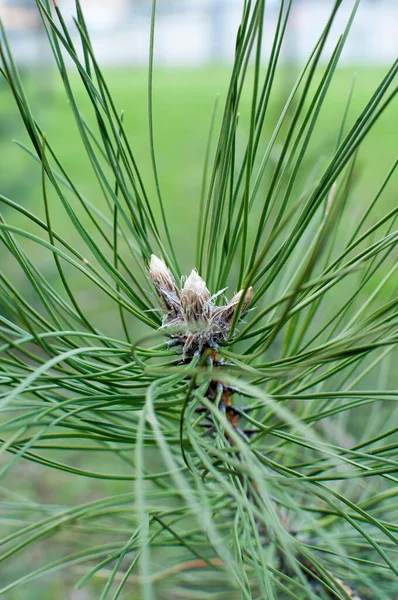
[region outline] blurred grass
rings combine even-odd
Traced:
[[[195,70],[156,71],[154,80],[155,126],[155,141],[161,188],[170,220],[170,227],[182,268],[186,271],[193,266],[195,220],[197,216],[203,164],[209,124],[216,96],[225,94],[230,75],[229,69],[212,67]],[[102,207],[104,203],[99,189],[83,151],[61,83],[52,72],[38,71],[24,78],[33,110],[66,169],[79,189],[97,206]],[[68,505],[131,490],[131,483],[77,478],[21,460],[6,476],[3,485],[34,501]],[[9,92],[3,85],[0,89],[0,150],[2,158],[1,192],[43,217],[40,167],[12,142],[13,138],[26,141]],[[107,73],[108,82],[118,107],[124,111],[124,121],[150,198],[155,198],[148,143],[146,71],[142,70],[115,70]],[[375,194],[395,156],[398,125],[398,107],[396,102],[379,120],[362,146],[359,158],[359,172],[351,202],[352,218],[356,217]],[[338,71],[321,114],[303,169],[303,178],[319,160],[325,160],[335,146],[339,127],[352,83],[354,69],[345,68]],[[90,598],[87,591],[67,595],[71,584],[59,573],[53,581],[44,580],[11,593],[10,600],[67,598],[82,600]],[[348,125],[366,103],[384,72],[382,68],[360,68],[357,73],[353,97],[348,117]],[[280,70],[270,113],[265,125],[264,137],[266,142],[272,131],[294,76],[293,69]],[[99,453],[76,452],[74,466],[96,470],[107,469]],[[74,232],[66,221],[60,204],[52,202],[54,228],[74,240]],[[55,275],[51,256],[32,246],[36,261]],[[384,213],[383,207],[396,205],[395,185],[389,185],[377,212]],[[76,76],[73,80],[77,93],[81,92],[81,105],[83,112],[90,108]],[[39,553],[49,554],[56,550],[44,542]],[[240,134],[243,138],[247,131],[247,122],[243,113]],[[8,213],[7,220],[19,224],[21,216]],[[102,312],[102,318],[106,319],[106,309],[99,307],[91,297],[94,309]],[[64,545],[78,546],[78,540],[68,540],[66,532]],[[250,100],[247,95],[242,106],[249,108]],[[18,558],[14,567],[18,573]],[[57,459],[63,459],[57,451]]]
[[[220,94],[220,106],[228,84],[230,74],[228,69],[212,67],[193,70],[156,71],[154,79],[154,104],[155,140],[160,182],[178,254],[182,255],[183,267],[190,268],[193,256],[192,234],[197,213],[205,149],[211,115],[216,97]],[[65,98],[62,84],[52,72],[39,71],[27,77],[26,86],[30,93],[32,108],[65,167],[84,194],[99,206],[103,205],[101,195],[81,146],[71,112]],[[12,142],[12,138],[23,139],[23,131],[8,91],[0,89],[0,147],[3,175],[2,192],[36,212],[43,213],[40,183],[40,169]],[[147,114],[147,76],[144,70],[114,70],[107,73],[107,79],[118,108],[124,111],[124,120],[145,184],[157,210],[149,153]],[[358,165],[360,173],[353,195],[359,210],[376,191],[395,156],[398,121],[398,107],[396,102],[378,121],[361,148]],[[334,148],[355,70],[351,68],[338,69],[322,111],[303,170],[308,172]],[[353,96],[348,116],[348,126],[352,123],[351,115],[357,114],[371,95],[384,72],[384,68],[362,68],[357,71]],[[286,68],[279,72],[272,104],[265,126],[264,137],[266,142],[273,129],[294,76],[294,70]],[[84,113],[89,120],[89,105],[77,76],[72,78]],[[53,207],[55,223],[65,228],[59,205]],[[386,191],[384,201],[391,207],[395,201],[392,184]],[[245,136],[248,128],[244,110],[241,112],[241,137]],[[250,97],[246,94],[242,107],[249,107]]]

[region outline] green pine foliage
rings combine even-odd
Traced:
[[[59,477],[66,502],[42,504],[0,484],[2,523],[0,593],[6,598],[33,598],[35,587],[65,572],[69,588],[50,597],[67,597],[74,586],[87,588],[90,599],[152,598],[391,599],[397,595],[397,394],[394,367],[398,318],[396,259],[398,207],[383,204],[385,191],[396,182],[396,162],[387,165],[376,195],[370,191],[357,207],[353,190],[360,173],[361,144],[382,113],[392,114],[398,62],[389,68],[360,112],[350,114],[352,91],[348,89],[345,114],[329,114],[336,130],[336,145],[319,161],[314,146],[317,129],[359,2],[355,2],[345,28],[324,65],[326,40],[343,1],[337,0],[314,49],[291,87],[271,137],[264,134],[293,2],[282,0],[271,51],[262,61],[265,0],[245,0],[225,102],[216,102],[209,130],[200,197],[192,199],[197,215],[192,223],[178,223],[196,241],[194,265],[207,284],[214,306],[223,306],[234,290],[244,290],[223,343],[186,354],[167,342],[160,302],[147,274],[151,254],[161,257],[178,283],[187,257],[178,256],[157,167],[156,126],[153,116],[153,83],[156,4],[153,0],[148,75],[149,149],[156,194],[148,193],[124,120],[93,51],[80,3],[76,0],[76,26],[80,37],[78,48],[63,19],[61,8],[47,0],[35,0],[82,144],[75,153],[83,153],[100,191],[100,199],[87,198],[63,164],[32,111],[4,30],[1,44],[2,72],[31,141],[22,147],[37,161],[42,183],[42,214],[1,195],[0,385],[2,478],[29,460]],[[79,285],[106,301],[108,321],[102,326],[79,293]],[[79,503],[79,486],[105,481],[110,492]],[[68,225],[53,227],[54,206],[62,206]],[[75,92],[76,72],[86,93],[84,107]],[[251,286],[254,292],[248,312],[240,319],[243,302]],[[225,402],[226,389],[233,399],[239,426]],[[74,229],[73,244],[66,231]]]

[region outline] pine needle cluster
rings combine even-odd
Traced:
[[[158,172],[153,102],[156,0],[152,2],[148,79],[148,134],[156,197],[149,195],[123,118],[95,56],[80,1],[76,0],[75,34],[65,23],[61,1],[35,0],[82,144],[75,153],[84,153],[101,191],[101,200],[86,197],[64,165],[32,110],[4,30],[1,45],[2,72],[30,140],[23,148],[36,162],[42,178],[42,211],[32,213],[23,201],[0,196],[0,386],[2,477],[18,473],[21,464],[33,463],[59,481],[64,502],[39,502],[3,482],[0,493],[3,528],[0,559],[5,566],[0,593],[6,598],[31,597],[36,586],[64,572],[69,590],[85,586],[90,598],[185,598],[389,600],[397,596],[397,391],[394,387],[398,318],[396,261],[398,207],[383,204],[386,189],[393,184],[397,161],[385,166],[385,179],[358,202],[355,189],[363,143],[382,113],[392,114],[398,63],[391,65],[361,111],[351,115],[352,90],[348,90],[345,114],[327,114],[335,124],[337,144],[319,159],[312,143],[360,0],[355,2],[334,48],[327,54],[331,29],[344,2],[337,0],[311,54],[293,82],[271,136],[264,134],[294,3],[281,0],[272,46],[265,57],[263,27],[267,12],[265,0],[244,0],[228,90],[222,108],[216,106],[210,124],[201,193],[191,201],[198,213],[190,232],[196,243],[191,275],[180,285],[182,275]],[[100,325],[75,284],[84,280],[90,295],[101,294],[108,304],[106,324]],[[54,203],[65,211],[65,229],[54,226]],[[79,501],[79,489],[86,482],[101,492]],[[73,89],[78,77],[87,97],[83,107]],[[68,238],[72,227],[77,244]]]

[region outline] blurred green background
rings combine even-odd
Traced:
[[[213,106],[218,96],[217,124],[220,119],[230,73],[228,67],[209,67],[194,69],[156,70],[154,78],[154,114],[155,146],[161,191],[165,203],[173,240],[184,271],[193,267],[195,233],[206,144]],[[79,190],[97,207],[104,208],[104,200],[85,153],[59,78],[53,71],[23,72],[23,79],[29,95],[33,112],[65,168]],[[323,167],[335,149],[338,133],[354,78],[354,91],[348,113],[346,132],[370,98],[385,71],[382,67],[338,68],[323,107],[301,170],[301,180],[305,179],[313,171]],[[44,215],[41,185],[41,171],[37,164],[12,141],[16,139],[26,144],[26,136],[9,91],[3,83],[0,89],[0,150],[2,157],[2,193],[40,216]],[[155,212],[159,215],[149,150],[147,102],[147,74],[143,69],[110,70],[105,74],[117,107],[124,115],[124,120],[129,139]],[[360,148],[351,205],[353,219],[357,218],[375,195],[395,157],[398,122],[398,109],[396,101],[379,119]],[[286,67],[279,71],[263,134],[264,146],[270,137],[296,74],[295,69]],[[247,137],[250,94],[248,88],[243,97],[238,145],[242,145]],[[67,226],[61,203],[55,198],[50,206],[54,226],[65,236]],[[74,76],[72,80],[82,112],[89,122],[93,122],[90,106],[78,78]],[[375,214],[383,214],[386,206],[393,207],[396,200],[394,185],[389,185]],[[20,218],[5,209],[6,218],[17,225]],[[270,160],[269,174],[278,155],[278,141]],[[48,257],[43,249],[32,247],[32,251]],[[72,227],[67,236],[78,240]],[[267,181],[266,176],[263,188],[265,193]]]

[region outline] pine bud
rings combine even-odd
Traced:
[[[149,269],[149,273],[152,281],[157,291],[160,289],[171,291],[176,291],[177,289],[175,281],[171,273],[164,262],[153,254],[152,253]]]
[[[246,311],[252,300],[253,296],[253,288],[249,287],[246,291],[245,297],[241,306],[240,312],[242,313],[246,312]],[[229,304],[233,304],[237,306],[240,300],[244,290],[240,290],[240,291],[236,293]]]
[[[157,293],[162,300],[169,315],[169,318],[175,318],[181,315],[181,302],[179,292],[174,278],[164,262],[164,261],[152,254],[149,269],[149,274]]]
[[[215,316],[216,321],[222,324],[226,325],[230,325],[232,321],[237,307],[241,299],[244,290],[241,290],[237,293],[236,293],[229,303],[225,306],[220,308],[216,311]],[[243,314],[247,309],[252,300],[253,296],[253,291],[252,287],[247,289],[240,311],[240,314]]]
[[[211,309],[210,298],[210,293],[206,286],[205,282],[199,275],[194,268],[187,279],[181,292],[181,301],[183,310],[187,321],[191,323],[204,321],[209,318]]]
[[[171,339],[173,345],[181,346],[184,358],[192,357],[196,353],[202,353],[205,348],[215,348],[227,340],[233,319],[239,303],[241,303],[240,313],[238,316],[246,311],[253,298],[253,291],[251,286],[246,292],[242,300],[243,290],[239,291],[226,306],[219,307],[214,304],[210,293],[203,278],[199,275],[196,269],[192,270],[182,289],[178,289],[173,276],[162,260],[152,254],[149,269],[149,274],[157,293],[161,299],[166,310],[163,320],[163,326],[169,329],[167,334]]]

